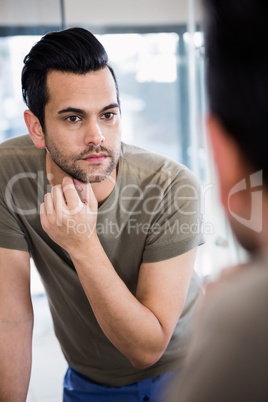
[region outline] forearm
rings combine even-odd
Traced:
[[[46,194],[44,202],[41,206],[41,223],[43,228],[53,240],[68,252],[73,262],[85,293],[100,326],[108,338],[131,362],[136,368],[142,368],[152,365],[161,357],[169,342],[183,308],[189,285],[195,258],[196,250],[190,251],[184,255],[153,263],[142,263],[138,273],[136,295],[133,295],[119,276],[112,265],[101,244],[96,233],[97,211],[97,201],[90,185],[80,184],[78,190],[83,193],[80,200],[72,179],[66,176],[61,185],[53,187],[51,193]],[[71,215],[75,224],[88,228],[88,233],[77,233],[68,231],[68,221]],[[128,265],[124,268],[128,270]]]
[[[0,319],[0,354],[1,358],[0,363],[0,402],[26,402],[31,370],[31,357],[33,320],[31,315],[26,321],[13,320],[12,318],[2,317]]]
[[[159,359],[163,352],[168,342],[161,324],[153,312],[138,300],[129,290],[114,269],[97,238],[93,239],[91,238],[88,246],[78,252],[70,252],[71,257],[75,266],[80,280],[98,322],[104,332],[109,339],[132,363],[136,367],[149,366]]]

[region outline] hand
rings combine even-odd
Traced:
[[[44,203],[40,205],[41,224],[44,230],[50,237],[54,241],[68,252],[86,244],[93,235],[96,235],[97,212],[98,204],[90,184],[85,184],[66,176],[63,180],[61,185],[53,186],[51,192],[46,194],[44,199]]]

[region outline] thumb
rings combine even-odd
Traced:
[[[88,206],[92,207],[96,201],[96,199],[90,183],[84,183],[76,179],[73,179],[74,185],[79,196],[82,202]]]

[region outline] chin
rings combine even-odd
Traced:
[[[110,173],[100,174],[102,175],[98,174],[75,174],[71,176],[82,183],[99,183],[104,181],[109,178],[109,177],[111,173],[109,172]]]

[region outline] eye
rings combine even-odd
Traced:
[[[104,120],[112,120],[114,118],[115,114],[116,113],[111,112],[107,112],[105,113],[100,117]]]
[[[75,123],[82,120],[81,119],[80,117],[76,115],[71,115],[73,116],[69,116],[65,119],[71,123]]]

